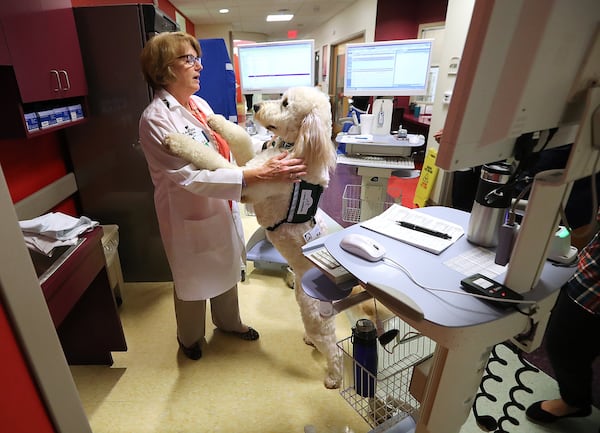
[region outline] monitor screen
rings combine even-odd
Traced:
[[[344,96],[412,96],[425,94],[427,89],[427,81],[430,69],[431,55],[433,39],[412,39],[408,40],[385,41],[368,43],[348,44],[346,50],[344,89]]]
[[[238,45],[237,49],[238,53],[241,91],[244,94],[276,94],[285,92],[289,87],[306,86],[314,86],[314,40],[293,40],[286,41]]]

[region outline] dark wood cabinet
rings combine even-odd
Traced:
[[[70,2],[55,0],[25,2],[27,7],[18,5],[16,0],[7,0],[0,10],[0,25],[2,32],[0,39],[0,66],[0,76],[10,98],[0,102],[0,113],[6,121],[0,128],[0,137],[4,138],[27,137],[44,133],[82,122],[82,117],[59,118],[54,124],[54,116],[50,125],[44,122],[44,128],[32,129],[27,126],[26,117],[36,116],[40,113],[51,113],[56,109],[75,106],[81,107],[80,113],[85,116],[86,106],[87,85],[75,22]]]

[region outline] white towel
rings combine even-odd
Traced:
[[[24,235],[26,245],[30,250],[37,251],[47,256],[52,256],[53,249],[60,246],[70,245],[74,245],[78,243],[78,238],[74,238],[66,240],[57,240],[40,235],[29,233]]]
[[[24,233],[29,233],[41,235],[57,240],[67,240],[76,238],[81,234],[99,225],[99,223],[84,216],[77,218],[58,212],[52,212],[30,220],[19,221],[21,229]]]

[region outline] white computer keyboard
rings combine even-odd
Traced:
[[[412,170],[416,168],[412,157],[382,156],[358,155],[353,155],[337,154],[337,163],[367,167]]]
[[[355,277],[347,271],[329,252],[326,247],[322,246],[306,254],[305,256],[336,284],[339,284],[350,280]]]

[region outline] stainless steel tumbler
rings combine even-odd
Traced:
[[[504,222],[506,212],[510,205],[512,196],[511,192],[500,187],[507,184],[512,172],[510,164],[500,162],[484,165],[482,168],[477,190],[476,196],[469,221],[467,233],[467,239],[473,243],[485,247],[495,247],[498,243],[498,230]]]

